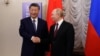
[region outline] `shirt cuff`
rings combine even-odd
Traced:
[[[33,35],[31,38],[31,41],[34,37]]]

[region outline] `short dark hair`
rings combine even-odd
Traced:
[[[40,6],[36,3],[31,3],[29,7],[29,10],[32,6],[37,7],[38,7],[39,11],[40,10]]]

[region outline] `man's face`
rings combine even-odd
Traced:
[[[59,18],[59,16],[56,12],[56,10],[54,10],[53,9],[52,14],[51,16],[54,22],[57,22]]]
[[[29,10],[30,15],[33,19],[34,18],[38,17],[39,9],[38,7],[32,6]]]

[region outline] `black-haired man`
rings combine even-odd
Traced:
[[[40,9],[39,5],[35,3],[32,3],[29,7],[29,9],[30,17],[25,18],[21,20],[19,32],[23,39],[22,49],[21,56],[45,56],[45,52],[47,48],[47,44],[46,40],[48,33],[47,27],[47,23],[43,20],[39,18],[38,19],[38,14]]]

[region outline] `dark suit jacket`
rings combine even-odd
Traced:
[[[38,18],[38,21],[37,32],[35,32],[32,22],[30,17],[28,17],[23,19],[22,18],[20,25],[19,32],[23,39],[22,49],[21,56],[44,56],[44,53],[47,48],[46,37],[47,39],[48,32],[47,25],[46,21],[42,20],[43,19]],[[34,36],[38,36],[39,38],[40,36],[41,42],[40,44],[36,44],[31,41],[31,37]]]
[[[51,56],[71,56],[73,51],[74,41],[74,30],[72,24],[71,24],[67,22],[63,21],[63,22],[60,27],[58,31],[57,32],[56,37],[54,37],[54,33],[55,25],[52,25],[50,29],[50,35],[51,41],[50,39],[51,43]]]

